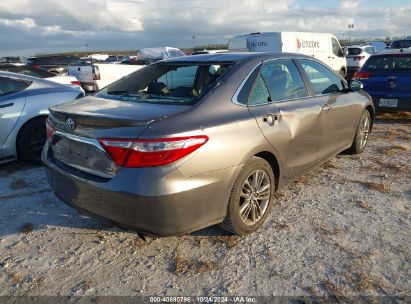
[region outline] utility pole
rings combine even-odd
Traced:
[[[355,26],[354,24],[348,24],[349,34],[349,38],[348,36],[349,43],[351,40],[351,33]]]
[[[192,48],[194,52],[195,42],[196,37],[194,34],[192,37],[193,45],[193,47]]]

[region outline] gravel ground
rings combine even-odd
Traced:
[[[341,155],[293,183],[277,194],[276,205],[260,232],[244,237],[229,236],[218,227],[211,227],[183,237],[173,237],[144,241],[135,233],[105,226],[93,219],[80,215],[59,201],[48,187],[43,169],[17,162],[0,167],[0,295],[178,295],[275,295],[320,297],[324,295],[332,295],[341,301],[350,296],[379,295],[411,296],[410,242],[411,236],[410,202],[411,196],[411,113],[399,115],[385,115],[379,118],[367,150],[360,156]]]

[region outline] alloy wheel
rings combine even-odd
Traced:
[[[270,201],[271,197],[271,184],[269,176],[264,170],[259,169],[254,171],[245,179],[240,195],[240,202],[239,200],[240,207],[239,209],[240,217],[244,224],[250,226],[256,224],[264,215],[266,211]]]
[[[359,131],[360,141],[359,139],[360,150],[362,150],[365,146],[368,140],[370,129],[370,120],[368,116],[364,116],[360,126],[360,133]]]

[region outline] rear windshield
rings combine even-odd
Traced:
[[[163,62],[154,64],[129,75],[112,84],[94,95],[101,98],[115,99],[133,102],[146,103],[193,105],[208,91],[213,88],[217,81],[233,66],[234,62],[216,63],[211,62],[194,64],[188,63],[167,63]]]
[[[407,70],[411,69],[411,54],[399,54],[397,55],[375,56],[370,57],[364,65],[363,69],[372,70]]]
[[[396,40],[398,41],[393,41],[391,45],[391,48],[399,49],[402,48],[411,48],[411,40]]]
[[[361,54],[363,50],[360,48],[348,48],[348,55],[359,55]]]

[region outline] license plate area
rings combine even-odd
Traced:
[[[54,158],[65,164],[83,171],[89,173],[105,177],[111,177],[115,175],[116,167],[106,153],[94,145],[76,140],[70,138],[60,134],[55,134],[53,138],[53,143],[51,146]]]
[[[398,104],[398,99],[394,99],[380,98],[379,102],[379,106],[382,107],[389,107],[396,108]]]

